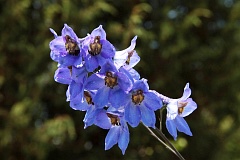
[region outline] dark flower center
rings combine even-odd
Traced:
[[[182,114],[183,110],[184,112],[184,107],[189,103],[187,102],[182,102],[178,101],[178,114]]]
[[[129,52],[128,51],[128,56],[126,62],[125,62],[128,66],[130,63],[130,58],[132,57],[134,50],[133,50]]]
[[[68,66],[69,71],[70,69],[70,73],[72,76],[72,66]]]
[[[94,105],[93,100],[92,102],[92,98],[89,92],[85,91],[84,92],[84,96],[86,100],[89,105]]]
[[[66,41],[65,44],[66,51],[71,55],[78,56],[80,52],[80,50],[76,42],[75,43],[75,39],[74,41],[69,35],[66,35],[65,38]]]
[[[108,85],[106,86],[112,88],[117,85],[117,78],[113,76],[114,75],[110,72],[106,72],[106,76],[104,80],[105,80],[105,85]]]
[[[144,95],[142,90],[138,90],[132,94],[132,102],[136,105],[137,103],[139,106],[144,99]]]
[[[112,125],[120,126],[121,124],[120,125],[120,120],[118,116],[108,113],[107,114],[107,115],[110,119]]]
[[[92,43],[90,43],[90,47],[89,52],[92,56],[98,55],[101,51],[102,48],[102,44],[100,42],[100,36],[96,36],[94,39],[94,42]]]

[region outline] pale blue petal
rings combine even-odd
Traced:
[[[97,92],[94,98],[93,97],[93,101],[97,108],[101,108],[106,107],[104,106],[108,104],[108,103],[110,88],[108,87],[103,86],[105,87],[100,88]]]
[[[143,79],[135,81],[135,83],[133,85],[132,89],[133,91],[138,90],[142,90],[144,92],[148,92],[148,87],[147,80],[146,79]]]
[[[192,132],[191,132],[189,127],[187,123],[184,119],[183,117],[177,116],[174,121],[178,130],[179,131],[184,133],[190,136],[192,136]]]
[[[51,28],[49,28],[51,32],[54,36],[56,39],[58,37],[57,33]]]
[[[124,68],[126,68],[128,70],[132,68],[140,61],[140,57],[138,55],[136,51],[133,51],[133,55],[130,57],[130,61],[129,64],[125,64]]]
[[[139,126],[138,125],[139,123],[141,118],[141,114],[140,110],[138,106],[133,104],[134,103],[130,102],[126,105],[125,110],[125,120],[133,127]]]
[[[100,127],[101,128],[106,129],[110,129],[112,125],[111,124],[110,120],[107,115],[106,112],[106,110],[102,109],[100,109],[96,115],[96,120],[95,118],[94,124]]]
[[[179,99],[181,100],[185,100],[190,97],[191,93],[191,89],[189,88],[189,84],[188,82],[185,86],[183,94],[181,98]]]
[[[89,126],[93,125],[96,117],[97,112],[96,114],[96,110],[94,106],[93,106],[88,110],[87,111],[83,120],[83,121],[85,125],[84,124],[84,129],[85,129]]]
[[[177,130],[174,120],[167,119],[166,122],[166,126],[169,133],[170,133],[173,137],[175,141],[177,137]]]
[[[143,123],[144,124],[149,127],[155,128],[156,118],[154,111],[148,108],[142,104],[139,106],[138,107],[140,108],[141,114],[141,119]]]
[[[160,98],[155,94],[152,92],[147,92],[145,93],[144,94],[144,99],[143,103],[150,109],[155,111],[156,110],[160,109],[162,106],[162,102]]]
[[[120,127],[121,126],[113,126],[109,131],[105,139],[105,150],[108,150],[109,149],[118,142],[120,130],[119,131]]]
[[[116,73],[116,74],[118,78],[117,80],[118,82],[119,87],[123,90],[127,92],[130,91],[133,85],[129,78],[123,73],[120,72]]]
[[[89,77],[88,77],[85,85],[85,89],[88,90],[96,90],[105,86],[104,82],[105,83],[104,79],[97,74],[93,74]]]
[[[122,150],[122,154],[124,155],[126,150],[129,143],[130,138],[129,136],[129,132],[127,124],[126,123],[121,125],[123,125],[121,128],[120,136],[118,141],[118,145],[121,150]]]
[[[187,105],[182,109],[184,109],[182,113],[183,114],[180,114],[181,117],[185,117],[192,113],[196,108],[197,110],[197,104],[191,99],[193,98],[188,98],[187,101],[188,102]]]
[[[99,73],[102,74],[104,74],[105,76],[106,72],[112,71],[110,72],[118,72],[118,71],[114,65],[111,60],[106,60],[106,62],[102,67]]]
[[[73,81],[72,81],[70,85],[69,84],[69,89],[70,99],[68,100],[70,100],[74,99],[77,95],[81,95],[82,97],[83,93],[83,85],[81,83],[77,83]]]
[[[114,88],[110,90],[109,99],[109,101],[114,108],[118,108],[125,105],[126,104],[126,100],[128,96],[127,95],[123,90],[118,87],[114,87]]]
[[[136,45],[136,41],[137,37],[136,35],[131,41],[131,45],[127,48],[121,51],[117,51],[114,56],[114,62],[118,69],[125,64],[126,64],[126,60],[128,59],[129,52],[133,51]],[[131,64],[132,58],[131,56],[130,62]],[[125,66],[127,67],[130,65]]]

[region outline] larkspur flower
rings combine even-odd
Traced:
[[[115,49],[113,45],[106,39],[106,33],[102,27],[102,25],[98,26],[100,27],[94,29],[82,42],[83,59],[84,59],[87,70],[90,72],[94,71],[97,68],[105,64],[106,60],[111,59],[112,59],[115,54]]]
[[[124,112],[118,111],[110,112],[112,111],[107,111],[107,116],[108,116],[111,123],[111,126],[105,139],[105,150],[107,150],[111,148],[113,146],[118,143],[118,147],[122,150],[122,154],[124,155],[128,145],[130,139],[129,136],[130,135],[129,132],[128,126],[124,118]]]
[[[178,99],[169,99],[169,101],[167,105],[167,113],[166,126],[168,131],[173,137],[176,141],[177,135],[177,130],[186,134],[190,136],[192,136],[192,133],[187,123],[184,119],[183,117],[185,117],[192,113],[197,107],[197,104],[191,99],[193,98],[189,98],[191,94],[191,90],[189,87],[189,83],[187,83],[184,89],[184,91],[182,97]]]
[[[134,67],[140,60],[140,58],[135,50],[134,51],[136,44],[137,36],[135,36],[131,41],[131,43],[129,47],[121,51],[116,51],[115,55],[113,59],[115,65],[118,70],[120,67],[124,67],[127,71],[128,70]]]
[[[53,33],[53,34],[55,38],[51,41],[49,45],[51,50],[50,56],[54,61],[58,62],[59,67],[64,67],[73,66],[79,67],[82,63],[82,57],[80,49],[81,47],[80,39],[77,36],[71,27],[70,27],[66,24],[64,24],[64,28],[62,30],[61,36],[57,36],[56,32],[52,29],[49,30]]]
[[[129,143],[129,133],[128,124],[135,128],[141,122],[148,127],[155,128],[156,118],[154,111],[161,109],[162,105],[167,105],[167,113],[166,126],[168,131],[176,141],[177,135],[177,130],[191,136],[192,134],[188,125],[184,118],[193,112],[197,108],[197,104],[190,98],[191,90],[188,83],[185,85],[183,96],[178,99],[171,99],[153,90],[150,90],[146,79],[140,79],[139,73],[133,68],[140,60],[140,58],[135,50],[137,35],[132,39],[129,47],[121,51],[116,52],[114,47],[106,38],[106,33],[101,25],[93,30],[90,34],[83,38],[78,38],[71,27],[65,24],[60,37],[51,27],[50,29],[55,38],[49,44],[51,50],[50,55],[52,59],[58,63],[58,68],[55,72],[54,78],[56,82],[69,85],[66,93],[67,101],[70,101],[70,107],[75,110],[87,111],[83,120],[84,124],[84,128],[93,125],[109,130],[105,139],[105,150],[109,149],[117,143],[124,155]]]
[[[95,104],[98,108],[102,108],[109,103],[113,106],[113,107],[118,108],[126,103],[125,102],[124,100],[127,96],[128,91],[132,88],[132,84],[128,77],[123,73],[118,71],[114,65],[111,61],[107,61],[102,67],[100,71],[96,74],[91,75],[88,79],[88,84],[86,87],[93,90],[95,86],[95,90],[97,90],[97,92],[94,98],[94,102]]]
[[[149,91],[149,87],[146,79],[140,79],[142,80],[137,80],[134,84],[131,91],[129,92],[128,96],[127,100],[126,98],[127,103],[125,107],[125,118],[128,123],[133,127],[136,127],[139,123],[141,120],[146,126],[155,128],[155,124],[156,120],[154,111],[161,108],[162,106],[162,102],[160,98],[153,92]]]

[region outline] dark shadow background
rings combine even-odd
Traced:
[[[97,159],[128,160],[178,159],[174,155],[154,139],[142,125],[136,128],[130,128],[130,143],[123,157],[120,150],[116,145],[108,151],[104,151],[104,141],[107,131],[94,126],[83,130],[83,122],[84,112],[72,110],[66,100],[65,92],[68,86],[57,83],[52,79],[58,63],[51,61],[49,43],[53,37],[48,28],[52,28],[60,35],[64,22],[72,27],[79,37],[84,37],[95,28],[102,24],[107,33],[108,40],[119,50],[126,49],[134,35],[138,35],[136,50],[142,59],[135,69],[149,82],[150,88],[170,97],[175,98],[181,97],[184,85],[189,81],[192,92],[192,98],[198,103],[198,109],[190,116],[186,118],[193,133],[193,137],[189,137],[179,132],[178,140],[174,142],[163,124],[163,131],[187,160],[224,160],[228,159],[235,160],[240,159],[240,84],[240,2],[236,0],[197,0],[193,1],[179,0],[124,0],[120,1],[112,0],[10,0],[0,0],[0,151],[1,159],[12,160],[30,160],[35,159],[40,160],[44,159],[51,160],[93,160]]]

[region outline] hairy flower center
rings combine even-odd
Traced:
[[[129,52],[128,51],[128,56],[126,62],[125,62],[128,66],[130,63],[130,58],[132,57],[134,50],[133,50]]]
[[[90,47],[89,52],[92,56],[98,55],[101,51],[102,48],[102,44],[100,42],[100,36],[96,36],[94,39],[94,42],[92,43],[90,43]]]
[[[120,126],[121,124],[120,125],[120,120],[118,116],[110,114],[111,113],[107,113],[107,115],[110,119],[112,125]]]
[[[92,103],[92,98],[89,92],[85,91],[84,92],[84,96],[86,100],[89,105],[94,105],[93,101]]]
[[[106,76],[104,80],[105,80],[105,85],[108,85],[106,86],[112,88],[117,85],[117,78],[113,76],[114,75],[110,72],[106,72]]]
[[[80,52],[80,50],[76,42],[75,43],[75,39],[74,41],[69,35],[66,35],[65,38],[66,41],[65,44],[66,51],[71,55],[78,56]]]
[[[184,107],[189,103],[187,102],[182,102],[178,101],[178,114],[182,114],[183,110],[184,112]]]
[[[132,94],[132,101],[135,105],[138,104],[139,106],[144,99],[144,95],[142,90],[140,90],[136,91],[136,92]]]

